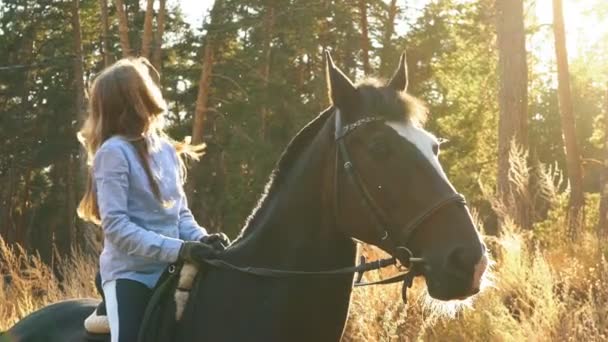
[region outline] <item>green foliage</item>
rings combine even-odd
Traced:
[[[533,229],[533,233],[536,241],[545,248],[551,249],[557,247],[562,247],[570,242],[567,237],[565,229],[556,229],[556,227],[566,227],[567,223],[568,201],[569,192],[565,191],[552,198],[549,204],[550,209],[548,211],[545,219],[534,224]],[[598,209],[599,207],[599,194],[586,194],[585,199],[585,212],[584,221],[581,228],[584,233],[590,235],[595,234],[596,227],[599,215]]]
[[[493,179],[496,161],[496,132],[498,112],[497,101],[497,76],[496,72],[497,56],[494,47],[494,36],[492,8],[492,2],[484,1],[454,4],[450,1],[441,1],[428,5],[412,31],[413,47],[425,49],[428,60],[422,60],[428,71],[421,73],[428,78],[418,79],[414,82],[414,92],[425,98],[430,107],[431,118],[428,127],[439,136],[450,141],[441,154],[441,160],[455,186],[467,195],[474,204],[480,204],[481,199],[478,184],[480,178]],[[413,73],[416,78],[416,69]]]
[[[296,132],[329,104],[326,96],[322,52],[327,47],[350,77],[359,79],[363,76],[359,11],[352,3],[335,1],[224,0],[214,22],[206,21],[201,28],[188,25],[178,4],[169,2],[163,48],[162,75],[163,92],[170,106],[167,115],[171,135],[179,140],[190,134],[201,69],[202,48],[211,33],[216,46],[205,133],[208,151],[196,173],[189,174],[199,185],[191,201],[196,216],[205,226],[235,235],[256,202],[281,151]],[[78,126],[74,105],[73,40],[70,23],[72,2],[10,0],[0,3],[0,209],[0,233],[10,241],[19,241],[50,258],[50,242],[75,216],[66,212],[69,159],[78,149],[74,133]],[[495,175],[498,113],[494,0],[467,1],[445,0],[419,2],[412,8],[397,2],[395,33],[387,37],[389,1],[367,0],[370,63],[374,74],[388,78],[402,51],[407,50],[410,75],[410,93],[427,101],[430,113],[429,130],[451,142],[443,146],[440,159],[456,188],[464,193],[490,226],[493,213],[478,184],[494,184]],[[572,84],[579,140],[585,161],[603,160],[603,120],[606,108],[605,89],[608,47],[602,39],[589,50],[579,51],[571,62]],[[529,123],[531,158],[565,169],[554,72],[538,66],[544,62],[535,50],[530,52]],[[83,0],[80,7],[86,82],[102,69],[99,4],[96,0]],[[135,0],[126,0],[131,44],[137,52],[142,32],[145,5]],[[121,57],[115,6],[109,1],[110,31],[109,38],[111,61]],[[590,162],[585,165],[587,192],[598,191],[598,163]],[[603,0],[588,2],[589,16],[604,18],[607,12]],[[545,28],[536,24],[533,14],[529,14],[529,37],[536,39],[548,34]],[[547,222],[536,225],[540,233],[559,220],[551,210]]]

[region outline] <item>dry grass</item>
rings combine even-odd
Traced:
[[[69,298],[95,297],[94,275],[96,268],[96,263],[92,257],[87,257],[78,252],[73,252],[74,257],[56,260],[62,281],[52,272],[52,268],[42,262],[38,255],[30,255],[18,246],[9,247],[0,236],[0,331],[7,329],[24,316],[48,304]]]
[[[509,229],[499,238],[487,239],[496,260],[494,267],[494,285],[477,296],[470,307],[465,306],[454,314],[452,307],[430,302],[424,290],[424,280],[417,280],[409,294],[409,305],[402,304],[400,285],[366,287],[354,290],[350,316],[344,341],[400,341],[423,340],[470,341],[580,341],[604,341],[608,335],[608,290],[604,286],[608,281],[608,262],[599,254],[595,237],[587,233],[575,247],[565,245],[561,249],[544,250],[531,244],[532,236]],[[83,257],[60,261],[65,276],[63,288],[59,286],[59,281],[37,257],[29,256],[20,249],[10,249],[0,239],[0,255],[3,275],[11,281],[0,288],[0,330],[6,329],[28,313],[52,302],[67,298],[96,296],[93,281],[95,261]],[[376,254],[367,249],[367,254]]]
[[[418,282],[410,293],[410,303],[407,309],[401,301],[400,290],[398,286],[368,288],[355,290],[345,341],[408,341],[413,340],[476,341],[604,341],[608,336],[608,290],[605,286],[608,280],[608,262],[598,253],[596,236],[586,233],[577,245],[545,251],[531,243],[531,238],[509,228],[499,239],[486,239],[492,247],[496,262],[493,273],[494,284],[475,298],[470,306],[464,306],[455,313],[449,305],[429,305],[422,281]]]

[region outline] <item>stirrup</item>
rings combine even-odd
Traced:
[[[110,334],[110,328],[109,321],[107,316],[103,316],[97,315],[97,309],[95,309],[90,316],[85,319],[84,324],[85,330],[90,333],[95,334]]]

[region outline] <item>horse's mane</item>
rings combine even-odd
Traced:
[[[386,83],[376,78],[368,78],[357,84],[358,93],[363,101],[363,108],[360,110],[372,115],[381,115],[388,120],[405,120],[421,127],[426,122],[428,110],[422,101],[404,92],[397,92],[393,89],[384,85]]]
[[[320,114],[297,133],[287,146],[281,155],[272,172],[262,194],[255,207],[247,219],[244,227],[241,231],[235,242],[245,237],[250,232],[257,221],[258,214],[263,210],[267,197],[277,189],[284,181],[288,172],[296,159],[301,153],[304,148],[308,147],[310,143],[316,136],[326,122],[333,111],[333,107],[329,107]]]

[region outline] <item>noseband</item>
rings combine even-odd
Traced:
[[[335,204],[337,207],[338,199],[338,167],[340,160],[343,162],[342,166],[350,181],[358,191],[362,203],[372,215],[373,225],[376,231],[380,241],[394,257],[398,259],[401,264],[409,268],[415,263],[424,263],[423,258],[415,257],[408,247],[400,245],[392,238],[391,233],[397,231],[402,238],[403,243],[407,243],[412,235],[420,226],[427,219],[449,204],[454,203],[466,205],[465,199],[461,194],[455,193],[450,193],[439,200],[419,215],[415,217],[402,227],[403,229],[396,230],[391,228],[389,217],[383,209],[374,199],[357,171],[348,151],[344,138],[358,128],[370,123],[379,122],[384,122],[384,119],[376,117],[365,117],[347,125],[343,125],[340,110],[336,108],[335,113],[335,141],[337,146],[336,159],[336,174],[334,179],[335,199]]]

